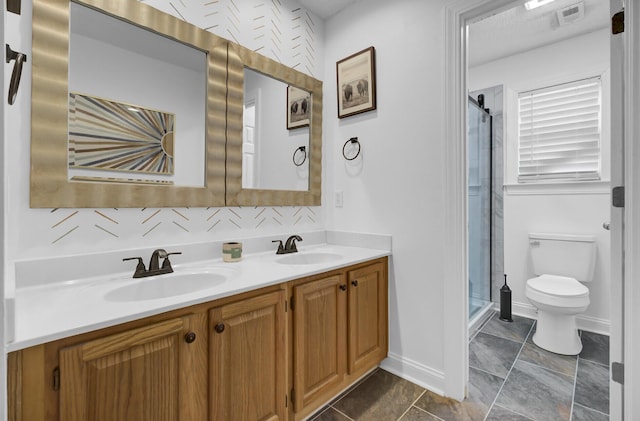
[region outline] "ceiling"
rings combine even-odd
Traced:
[[[540,47],[607,27],[609,20],[609,0],[558,0],[528,12],[521,2],[518,6],[486,18],[469,25],[469,67],[480,65],[494,60]],[[580,2],[584,3],[584,17],[572,23],[560,26],[555,12]]]
[[[308,10],[315,14],[323,19],[326,19],[343,9],[349,5],[354,3],[358,0],[298,0],[300,4]]]
[[[580,2],[581,0],[559,0],[533,10],[527,11],[523,5],[524,0],[514,1],[517,6],[473,23],[469,28],[469,67],[480,65],[491,61],[570,38],[588,33],[607,26],[609,21],[609,0],[582,0],[584,4],[584,17],[580,20],[564,26],[559,26],[556,11]],[[298,0],[302,6],[323,19],[327,19],[348,6],[362,0]]]

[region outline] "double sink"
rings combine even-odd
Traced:
[[[108,291],[105,295],[106,300],[112,302],[129,302],[160,299],[188,294],[216,287],[233,278],[238,274],[239,269],[236,263],[228,264],[229,263],[199,268],[179,268],[170,273],[141,277],[134,279],[129,279],[126,285]],[[336,253],[313,251],[299,251],[299,252],[282,256],[274,255],[273,262],[283,265],[310,265],[325,264],[340,260],[342,256]]]

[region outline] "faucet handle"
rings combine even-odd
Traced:
[[[146,268],[141,257],[132,257],[128,258],[123,258],[123,261],[135,260],[139,260],[134,273],[133,278],[137,278],[141,277],[145,274],[146,270]]]
[[[273,243],[279,243],[278,248],[276,254],[284,254],[284,248],[282,240],[272,240]]]
[[[167,269],[170,271],[168,272],[173,272],[173,270],[171,266],[171,262],[169,260],[169,256],[171,255],[175,255],[182,254],[182,252],[169,252],[171,253],[166,253],[166,257],[165,257],[162,265],[162,269]]]

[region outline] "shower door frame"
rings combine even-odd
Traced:
[[[494,179],[493,156],[493,117],[488,108],[482,107],[476,99],[468,95],[468,100],[472,103],[489,118],[489,166],[488,170],[489,174],[489,220],[488,233],[489,239],[488,280],[488,300],[485,305],[472,315],[470,313],[468,316],[469,321],[492,304],[492,283],[494,274],[493,271],[493,217],[494,219],[493,211]],[[467,180],[469,176],[469,158],[467,155]],[[467,151],[469,146],[469,137],[467,133],[466,141]],[[471,289],[469,284],[468,299],[471,300]],[[469,193],[469,186],[467,182],[467,196]],[[471,284],[471,275],[469,275],[469,281]],[[469,205],[467,201],[467,210]]]

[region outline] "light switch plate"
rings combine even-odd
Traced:
[[[341,191],[335,191],[335,207],[339,207],[339,208],[343,207],[343,191],[339,190]]]

